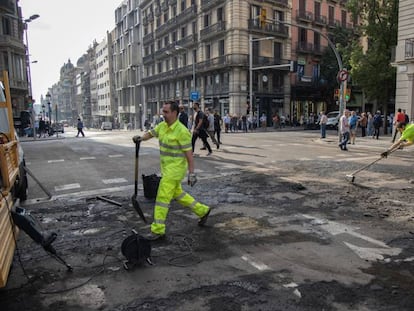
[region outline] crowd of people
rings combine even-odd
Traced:
[[[347,151],[347,144],[355,144],[358,129],[361,129],[361,137],[369,136],[375,139],[379,139],[380,133],[380,128],[383,126],[388,126],[391,133],[393,133],[392,138],[393,144],[399,134],[401,136],[405,128],[410,123],[409,117],[406,113],[406,111],[399,108],[396,115],[384,120],[379,110],[373,115],[369,112],[364,112],[359,115],[354,111],[351,111],[347,109],[344,110],[342,115],[339,120],[338,130],[339,130],[342,136],[342,141],[338,144],[341,150]],[[322,121],[321,122],[321,139],[326,137],[322,134]],[[326,120],[322,117],[325,116],[323,111],[320,120]]]

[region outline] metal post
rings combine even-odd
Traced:
[[[57,129],[58,118],[57,103],[55,106],[55,117],[56,127]],[[58,139],[58,131],[56,131],[56,136]],[[63,123],[62,126],[63,128]]]
[[[252,72],[253,62],[253,57],[252,52],[253,54],[253,46],[252,48],[253,41],[252,36],[253,35],[249,34],[249,99],[250,109],[249,111],[250,115],[251,129],[253,132],[253,92],[253,79],[252,75],[253,71]]]

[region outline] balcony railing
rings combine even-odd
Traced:
[[[249,30],[253,30],[267,35],[277,36],[285,38],[289,37],[288,36],[288,26],[275,22],[266,22],[263,28],[261,25],[259,19],[249,19]]]
[[[414,58],[414,38],[410,38],[405,40],[405,59],[410,59]]]
[[[151,31],[151,33],[149,33],[143,37],[143,44],[146,45],[152,41],[154,40],[154,35]]]
[[[176,44],[176,45],[184,47],[188,47],[186,46],[193,44],[195,42],[197,42],[197,34],[192,34],[182,39],[177,41]]]
[[[205,40],[214,36],[215,36],[220,33],[225,31],[226,29],[225,25],[226,27],[225,21],[221,21],[217,23],[207,27],[201,30],[200,34],[200,38],[201,40]]]
[[[314,51],[314,47],[312,43],[304,42],[298,42],[297,45],[297,52],[309,53],[313,53]]]
[[[296,13],[297,19],[300,20],[309,22],[313,21],[313,13],[308,11],[302,10],[297,10]]]
[[[183,11],[178,15],[176,20],[178,24],[179,23],[182,24],[187,22],[193,18],[195,18],[197,13],[197,7],[196,5],[192,5]]]
[[[326,25],[327,23],[327,17],[322,15],[315,15],[314,18],[314,23],[317,24],[322,25]]]
[[[201,3],[201,10],[204,11],[208,10],[219,4],[221,4],[223,3],[222,0],[202,0]]]

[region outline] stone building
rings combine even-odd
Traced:
[[[395,57],[395,65],[397,69],[396,95],[395,108],[405,109],[411,121],[414,117],[414,25],[411,20],[414,16],[414,2],[410,0],[399,0],[398,36],[398,40]]]

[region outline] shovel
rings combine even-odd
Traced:
[[[138,163],[139,155],[140,141],[138,141],[137,143],[136,141],[135,156],[135,181],[134,193],[132,197],[131,198],[132,204],[134,208],[137,212],[138,214],[144,222],[145,223],[147,223],[146,219],[143,212],[137,199],[138,187],[138,167],[139,169]]]

